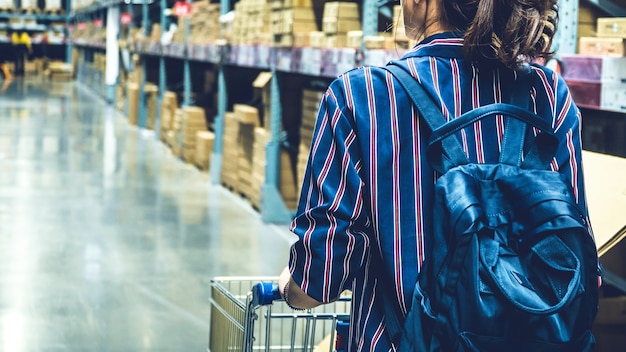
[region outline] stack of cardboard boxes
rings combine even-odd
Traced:
[[[166,91],[163,95],[161,106],[161,113],[160,128],[159,132],[161,141],[165,142],[169,145],[167,137],[168,132],[172,130],[173,122],[176,112],[178,108],[178,102],[176,93],[170,91]]]
[[[585,55],[622,56],[626,56],[626,18],[603,17],[604,13],[589,3],[581,3],[579,7],[578,18],[579,53]]]
[[[279,0],[270,0],[270,6],[272,10],[270,20],[271,31],[274,38],[273,42],[275,46],[290,46],[294,45],[294,37],[306,35],[312,31],[318,31],[318,28],[312,2],[311,0],[291,0],[287,1]]]
[[[579,55],[562,55],[563,67],[563,76],[567,82],[575,102],[582,107],[605,111],[626,112],[626,18],[618,18],[596,17],[600,12],[587,6],[580,6],[579,17],[580,23],[579,32],[586,35],[579,38]],[[595,32],[589,29],[595,23]],[[622,137],[622,145],[626,138]],[[615,128],[610,126],[604,126],[608,128]]]
[[[235,17],[231,29],[229,40],[234,44],[255,44],[270,45],[272,42],[272,37],[270,29],[270,22],[271,8],[266,0],[241,0],[235,4]]]
[[[347,43],[347,33],[353,31],[361,31],[361,25],[359,7],[357,3],[349,2],[327,2],[324,6],[322,25],[322,29],[326,36],[326,47],[346,47]]]
[[[167,133],[167,143],[170,147],[171,151],[174,156],[179,157],[182,155],[182,129],[184,117],[183,109],[178,107],[175,111],[172,122],[172,128]]]
[[[206,131],[207,129],[204,109],[196,106],[188,106],[183,108],[183,117],[181,133],[182,145],[182,155],[184,160],[190,163],[193,163],[193,159],[196,152],[197,132],[202,131]]]
[[[212,43],[219,38],[219,26],[220,4],[211,3],[207,0],[201,0],[192,2],[191,14],[189,18],[180,17],[178,21],[178,27],[172,39],[173,42],[180,43],[184,43],[185,39],[185,21],[189,21],[189,43],[194,43],[198,44],[205,43]],[[159,34],[157,39],[157,35],[153,34],[153,39],[160,40],[161,29],[159,25]]]
[[[266,148],[269,141],[269,131],[261,127],[256,127],[254,130],[254,141],[252,161],[252,186],[253,192],[249,198],[252,206],[257,209],[261,209],[261,193],[262,187],[265,181],[266,161]]]
[[[226,187],[230,189],[234,192],[238,192],[238,173],[239,149],[238,145],[239,129],[240,124],[235,115],[234,112],[226,112],[224,115],[223,142],[222,153],[221,183]]]
[[[146,110],[146,128],[150,130],[154,130],[155,126],[155,122],[157,113],[158,97],[158,85],[151,83],[146,83],[144,89],[145,94]]]
[[[237,182],[237,188],[239,193],[249,199],[256,198],[258,191],[254,189],[252,180],[254,147],[255,128],[260,126],[258,110],[256,108],[248,105],[239,104],[235,104],[233,108],[236,120],[239,122],[239,132],[237,145],[238,149],[237,154],[239,159],[237,163],[238,167]]]
[[[127,85],[128,109],[128,122],[132,125],[137,125],[139,116],[139,100],[140,96],[139,91],[139,84],[135,83],[136,82],[129,81]]]
[[[300,130],[300,141],[297,165],[297,184],[299,190],[303,181],[310,150],[316,120],[320,102],[325,92],[316,90],[305,89],[303,92],[302,105],[302,122]]]
[[[196,135],[196,149],[194,157],[194,163],[200,170],[204,171],[208,171],[210,166],[211,154],[213,153],[215,136],[213,132],[209,131],[198,131]]]

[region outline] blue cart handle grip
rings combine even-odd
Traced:
[[[253,286],[252,291],[252,302],[254,306],[258,306],[269,305],[274,301],[282,298],[279,292],[278,285],[277,283],[267,282],[260,282]]]

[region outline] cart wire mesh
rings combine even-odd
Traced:
[[[345,294],[336,302],[304,311],[291,310],[283,301],[276,300],[274,304],[262,306],[254,306],[251,287],[261,282],[277,283],[277,277],[218,277],[211,280],[209,352],[236,351],[248,352],[257,351],[287,351],[304,352],[333,351],[333,344],[327,341],[335,341],[337,323],[349,321],[350,301],[350,294]]]

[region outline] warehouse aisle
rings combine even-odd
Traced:
[[[287,262],[289,236],[286,226],[265,225],[246,203],[222,188],[208,185],[206,175],[174,158],[152,133],[137,130],[90,92],[72,83],[15,80],[0,91],[0,294],[0,350],[5,352],[72,351],[206,351],[209,322],[209,279],[219,275],[276,275]]]

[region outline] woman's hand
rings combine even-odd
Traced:
[[[302,291],[298,284],[291,278],[291,275],[288,267],[286,267],[279,276],[278,283],[279,292],[288,305],[297,309],[307,309],[316,307],[323,304],[312,298]]]

